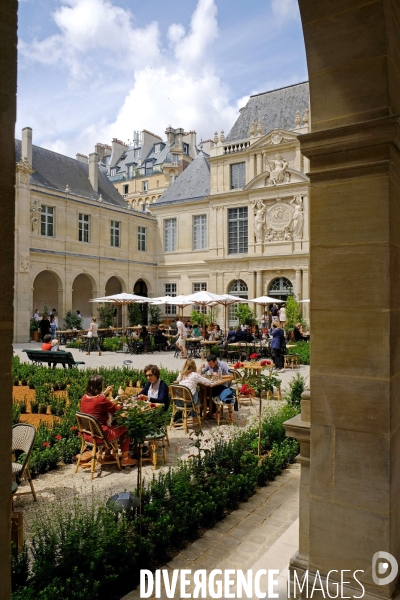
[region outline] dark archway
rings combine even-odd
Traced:
[[[148,288],[146,283],[143,279],[138,279],[134,286],[133,293],[139,296],[148,297]],[[142,316],[142,324],[147,325],[148,323],[148,303],[139,304]]]

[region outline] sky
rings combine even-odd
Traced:
[[[197,140],[212,138],[215,131],[228,133],[250,95],[308,80],[303,36],[297,0],[150,0],[140,2],[132,0],[21,0],[19,4],[19,51],[16,137],[20,139],[22,127],[32,126],[34,144],[74,157],[77,152],[89,154],[97,142],[110,144],[112,139],[132,140],[134,131],[145,129],[164,137],[167,126],[197,131]]]

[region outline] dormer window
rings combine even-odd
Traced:
[[[177,164],[179,159],[179,158],[178,154],[174,153],[172,155],[172,163]]]
[[[112,168],[110,171],[110,175],[113,176],[115,176],[117,173],[117,168]]]
[[[188,155],[189,153],[189,145],[185,143],[183,143],[183,152]]]
[[[159,144],[155,144],[154,148],[154,152],[157,153],[161,152],[164,147],[164,144],[162,143],[157,143]]]

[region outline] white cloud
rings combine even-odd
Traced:
[[[81,89],[88,88],[87,105],[82,104],[82,111],[86,111],[86,124],[77,131],[68,131],[68,96],[64,100],[64,115],[60,113],[52,135],[49,129],[43,134],[37,133],[41,143],[52,149],[74,156],[76,152],[91,152],[95,142],[109,143],[114,136],[124,140],[132,137],[133,130],[148,129],[164,137],[166,126],[182,127],[186,130],[194,129],[205,138],[212,137],[215,130],[228,132],[235,120],[244,101],[231,102],[229,91],[221,79],[212,60],[211,45],[219,34],[215,0],[198,0],[187,31],[182,24],[174,23],[169,26],[167,36],[169,47],[162,47],[158,24],[153,22],[142,28],[134,28],[134,17],[131,12],[113,4],[111,0],[63,0],[63,4],[52,16],[59,29],[57,33],[42,40],[35,40],[30,44],[22,43],[21,50],[27,59],[47,65],[61,65],[68,70],[70,81]],[[92,114],[90,104],[94,100],[89,90],[95,87],[97,92],[96,103],[101,103],[103,85],[110,89],[122,77],[126,78],[128,92],[121,96],[119,107],[114,114]]]
[[[274,16],[277,20],[279,25],[286,21],[299,18],[299,11],[298,0],[271,0],[271,6],[272,12]]]

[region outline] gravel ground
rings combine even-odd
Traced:
[[[29,535],[30,526],[36,510],[44,503],[54,500],[76,496],[80,497],[106,498],[118,492],[127,490],[131,491],[136,487],[137,473],[136,468],[119,470],[114,466],[98,467],[92,482],[89,471],[81,469],[74,475],[75,465],[61,466],[55,470],[34,479],[34,484],[39,503],[34,503],[31,495],[20,496],[15,499],[15,509],[24,511],[24,531]],[[71,349],[76,360],[84,360],[86,365],[79,368],[106,366],[104,367],[121,367],[123,360],[131,359],[133,368],[141,368],[150,363],[173,370],[180,370],[184,360],[174,358],[173,353],[159,352],[148,355],[127,355],[118,353],[106,352],[100,357],[95,353],[87,356],[76,349]],[[176,465],[180,459],[186,459],[193,451],[191,438],[180,429],[175,429],[169,433],[170,445],[167,449],[167,463],[164,468],[161,450],[159,454],[159,469],[155,472],[151,461],[145,461],[143,471],[144,483],[157,473]],[[230,437],[240,428],[248,425],[255,416],[258,408],[256,404],[252,407],[241,406],[239,412],[234,412],[234,426],[224,425],[217,427],[215,421],[206,421],[203,426],[203,440],[209,440],[206,445],[203,441],[202,446],[213,444],[216,436]],[[38,343],[14,344],[14,354],[19,355],[22,361],[26,361],[26,355],[22,352],[22,348],[41,348]],[[287,370],[279,375],[284,388],[297,371]],[[277,406],[280,402],[263,400],[264,408]],[[309,378],[309,366],[301,366],[299,370],[302,375]],[[201,360],[196,360],[197,364],[201,364]]]

